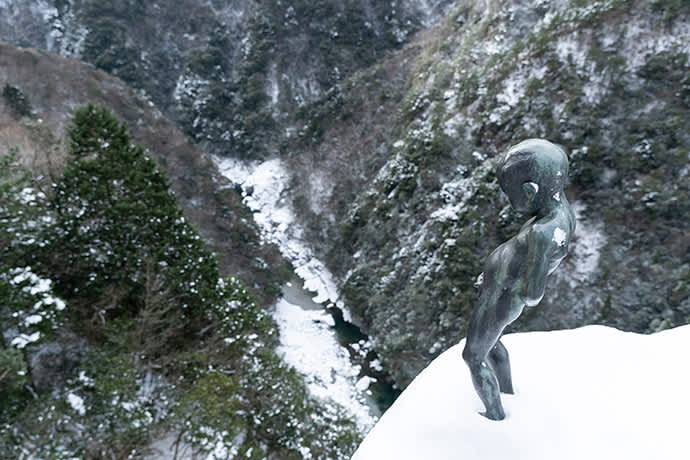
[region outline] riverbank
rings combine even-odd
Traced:
[[[313,253],[284,193],[290,177],[278,158],[261,163],[247,164],[233,159],[214,158],[221,173],[237,186],[241,187],[244,201],[253,212],[264,241],[276,244],[284,257],[293,264],[297,277],[283,287],[283,296],[276,304],[273,316],[280,328],[280,345],[277,350],[284,360],[303,374],[310,390],[315,396],[331,399],[345,407],[357,421],[363,432],[369,431],[384,410],[393,402],[398,392],[373,351],[367,337],[352,323],[348,309],[341,301],[333,275]]]

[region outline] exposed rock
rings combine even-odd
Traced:
[[[86,340],[70,333],[56,340],[27,347],[28,363],[31,370],[31,378],[33,386],[38,390],[50,390],[61,386],[65,381],[83,361],[87,350]]]

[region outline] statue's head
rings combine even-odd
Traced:
[[[563,190],[568,172],[568,159],[563,149],[548,141],[540,139],[530,139],[519,143],[507,150],[499,161],[496,175],[502,190],[509,198],[514,209],[519,212],[532,215],[549,206],[556,204],[563,198]]]

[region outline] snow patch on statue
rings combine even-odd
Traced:
[[[557,245],[561,246],[565,246],[566,242],[567,235],[566,235],[565,231],[560,228],[556,228],[553,233],[553,236],[552,241],[556,243]]]

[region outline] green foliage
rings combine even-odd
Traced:
[[[41,246],[40,233],[50,220],[44,195],[30,186],[26,173],[16,162],[16,152],[0,157],[0,249],[0,310],[0,322],[4,329],[13,329],[14,333],[10,345],[22,348],[29,344],[41,342],[49,338],[59,325],[65,303],[54,295],[51,280],[42,277],[33,272],[31,267],[25,265],[32,259],[34,251]]]
[[[133,22],[143,17],[145,13],[144,3],[139,1],[97,0],[88,0],[83,4],[85,23],[89,31],[84,42],[82,57],[89,62],[106,71],[117,75],[131,83],[139,83],[144,79],[141,74],[140,51],[131,45],[129,25]]]
[[[25,402],[28,396],[25,386],[29,383],[28,374],[28,367],[24,355],[21,350],[12,347],[8,348],[0,347],[0,425],[4,424],[17,414]]]
[[[0,437],[6,443],[0,447],[1,458],[15,458],[13,454],[30,448],[36,458],[64,459],[141,458],[146,452],[151,439],[152,431],[162,419],[169,416],[169,393],[149,374],[134,364],[129,356],[100,349],[92,352],[79,373],[68,381],[65,388],[55,388],[52,392],[41,394],[29,400],[21,413],[17,415],[12,425],[0,427]]]
[[[344,415],[341,409],[331,403],[314,399],[309,393],[302,379],[294,369],[288,367],[270,350],[264,349],[253,352],[245,364],[241,373],[213,365],[203,371],[179,403],[176,412],[183,421],[182,428],[186,441],[201,449],[225,452],[232,458],[265,458],[269,453],[283,459],[303,459],[306,451],[314,458],[348,459],[362,439],[355,424]]]
[[[41,458],[141,458],[159,429],[177,433],[201,452],[224,448],[250,458],[299,458],[308,450],[316,458],[349,458],[360,439],[358,428],[335,404],[314,400],[297,371],[285,365],[272,350],[277,341],[276,328],[238,277],[221,278],[215,257],[205,248],[196,230],[186,222],[166,179],[140,146],[133,145],[125,126],[105,108],[90,105],[77,110],[69,130],[70,156],[49,201],[31,187],[12,156],[1,157],[0,186],[0,237],[5,248],[0,259],[0,324],[15,331],[7,348],[0,348],[0,458],[15,458],[27,446],[36,446],[32,454]],[[58,330],[75,330],[91,340],[87,359],[75,364],[76,370],[60,369],[59,384],[44,393],[30,389],[31,372],[23,353]],[[53,288],[68,300],[67,304],[53,294]],[[30,260],[31,268],[16,262]],[[30,247],[34,252],[24,260]]]
[[[188,392],[182,397],[176,410],[178,417],[184,420],[184,429],[188,431],[186,438],[195,446],[212,448],[218,443],[229,446],[233,446],[233,442],[240,434],[244,426],[242,418],[240,395],[240,385],[236,377],[216,370],[202,374]]]
[[[18,118],[31,116],[32,110],[29,102],[23,92],[19,88],[8,83],[6,83],[2,91],[2,95],[11,110],[14,117]]]
[[[8,329],[12,328],[16,333],[10,344],[20,349],[24,348],[28,345],[42,342],[49,338],[60,325],[62,314],[66,304],[52,293],[52,281],[39,277],[28,267],[23,268],[13,268],[0,271],[0,323],[3,327]]]
[[[141,147],[132,144],[124,123],[120,123],[106,108],[89,105],[76,111],[69,133],[71,152],[63,174],[55,185],[52,205],[56,214],[56,224],[47,235],[50,242],[48,270],[57,274],[56,281],[61,293],[69,297],[80,322],[90,325],[92,332],[116,318],[146,317],[152,326],[140,333],[162,348],[196,329],[208,320],[208,306],[219,303],[220,295],[217,286],[219,275],[216,259],[204,246],[198,234],[184,218],[165,176]],[[176,332],[169,334],[170,328],[178,326]]]
[[[277,450],[279,458],[303,458],[306,449],[315,458],[349,459],[361,440],[361,436],[354,422],[347,417],[338,406],[330,402],[318,400],[310,395],[302,379],[294,369],[288,367],[273,353],[261,352],[258,356],[259,365],[254,372],[247,373],[242,385],[247,389],[247,400],[253,416],[248,425],[257,438],[273,446],[281,446]]]
[[[82,367],[82,371],[74,383],[80,386],[71,394],[77,395],[83,400],[84,410],[80,414],[78,404],[71,404],[70,409],[74,417],[79,416],[87,428],[84,438],[94,441],[80,443],[86,448],[85,456],[92,458],[106,458],[110,456],[122,458],[146,447],[150,439],[149,432],[153,424],[160,416],[167,415],[166,398],[158,393],[162,389],[152,383],[148,383],[152,388],[147,388],[146,373],[142,368],[134,365],[130,356],[106,351],[94,351]]]
[[[234,276],[219,280],[217,287],[221,301],[211,307],[216,320],[216,334],[223,339],[225,344],[231,344],[235,347],[244,350],[252,345],[256,345],[255,340],[259,337],[263,340],[267,340],[274,335],[273,325],[265,314],[258,307],[252,295],[241,281]]]
[[[185,353],[179,356],[174,367],[184,378],[184,394],[175,411],[184,437],[189,443],[204,451],[219,446],[242,457],[263,459],[268,451],[281,458],[301,458],[303,449],[309,449],[316,458],[349,458],[361,439],[357,426],[333,403],[315,400],[309,393],[300,375],[293,369],[285,365],[267,345],[275,343],[274,329],[266,316],[257,308],[252,296],[238,279],[231,277],[219,283],[228,303],[215,311],[217,324],[214,337],[218,342],[209,353]]]
[[[24,386],[28,383],[27,366],[21,351],[15,348],[2,348],[0,351],[0,394],[6,397],[8,394],[22,390]]]

